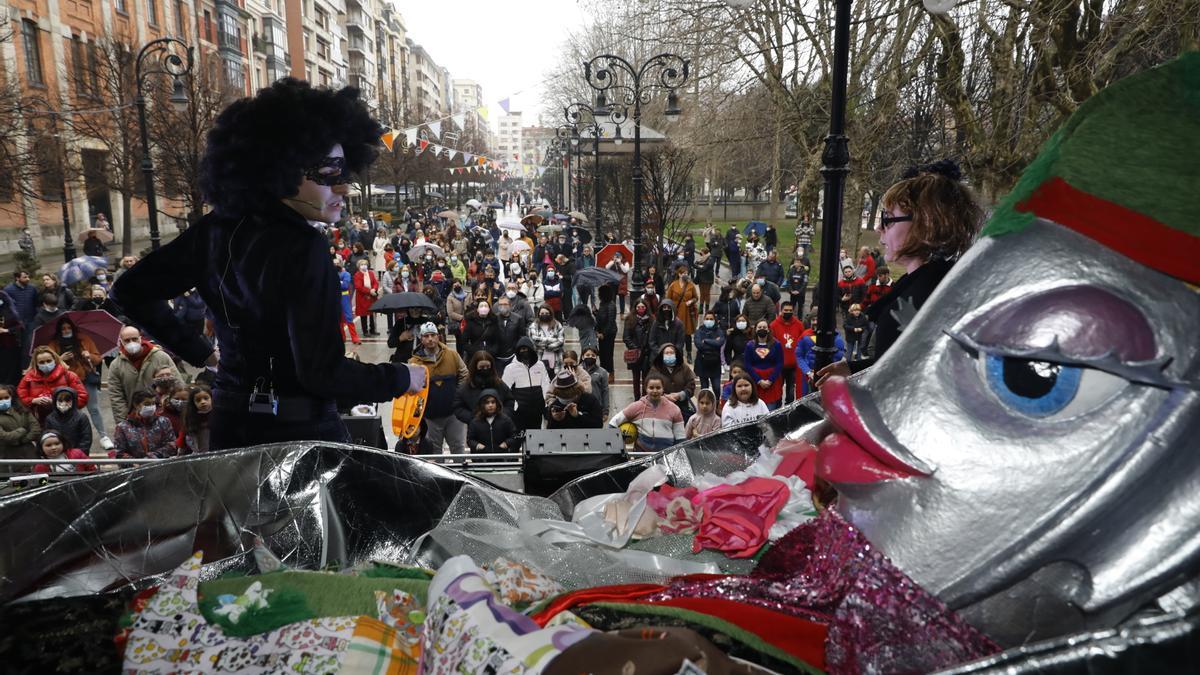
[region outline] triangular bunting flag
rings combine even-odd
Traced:
[[[485,121],[489,119],[489,108],[486,106],[481,106],[476,109],[477,114],[481,116]]]
[[[456,127],[460,129],[464,129],[464,123],[465,113],[459,113],[452,116],[451,119],[453,123]]]
[[[441,134],[441,123],[442,122],[438,121],[427,123],[428,130],[429,129],[433,136],[440,138]]]
[[[448,159],[451,161],[453,161],[457,155],[459,151],[451,149],[449,150]]]
[[[418,147],[417,154],[425,150],[430,144],[427,140],[422,139],[418,141]]]
[[[506,98],[498,102],[500,106],[507,115],[510,111],[510,98]]]
[[[412,128],[404,131],[406,139],[406,145],[410,147],[416,145],[418,130],[417,128]]]
[[[464,164],[469,164],[474,160],[474,155],[470,153],[463,151],[463,158]]]
[[[389,152],[392,151],[393,145],[395,138],[395,130],[390,129],[381,136],[381,140]]]

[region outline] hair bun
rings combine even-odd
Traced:
[[[908,179],[927,174],[934,174],[942,176],[954,181],[960,181],[962,178],[962,171],[960,165],[953,159],[946,158],[932,163],[910,166],[904,173],[901,179]]]

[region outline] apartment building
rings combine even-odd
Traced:
[[[376,36],[377,90],[380,116],[386,125],[398,127],[405,123],[404,114],[408,106],[408,56],[406,40],[407,29],[402,15],[391,0],[385,0],[382,4],[381,12],[376,22]]]
[[[268,86],[277,80],[290,74],[291,65],[287,39],[286,0],[245,0],[247,12],[251,15],[248,21],[251,38],[251,51],[249,67],[250,75],[250,91],[253,92]]]
[[[500,117],[497,121],[496,145],[492,148],[498,158],[510,163],[515,162],[519,167],[521,163],[522,149],[522,113],[518,111],[512,111]]]
[[[413,117],[411,121],[416,122],[439,118],[450,113],[446,96],[443,91],[444,71],[432,58],[424,47],[409,38],[405,38],[408,51],[408,87],[409,109]]]
[[[521,159],[523,165],[539,166],[543,163],[547,150],[552,143],[556,142],[556,131],[554,127],[530,126],[521,129]]]
[[[288,0],[286,4],[286,24],[288,40],[288,52],[291,58],[291,76],[306,80],[317,86],[334,87],[344,86],[347,82],[348,66],[346,59],[346,49],[347,36],[342,17],[347,12],[344,0]]]

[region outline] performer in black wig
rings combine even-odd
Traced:
[[[425,370],[401,364],[367,364],[346,358],[341,333],[341,294],[327,239],[316,226],[339,220],[351,175],[364,169],[375,159],[382,131],[353,87],[335,91],[313,88],[307,83],[286,77],[252,97],[237,101],[221,113],[209,135],[201,172],[201,188],[213,211],[124,274],[112,288],[114,298],[132,321],[194,366],[219,366],[214,382],[210,448],[219,449],[290,440],[350,441],[336,409],[337,402],[384,401],[424,385]],[[176,319],[166,301],[195,287],[213,314],[219,352],[190,325]]]

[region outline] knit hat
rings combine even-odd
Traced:
[[[1200,220],[1196,216],[1195,198],[1200,189],[1200,51],[1191,53],[1113,84],[1086,100],[1050,139],[997,210],[981,234],[996,237],[1026,229],[1037,217],[1050,220],[1088,237],[1144,265],[1193,284],[1200,284]]]
[[[426,322],[420,326],[419,331],[419,335],[423,336],[427,334],[437,334],[438,330],[437,326],[432,322]]]
[[[62,436],[59,432],[52,430],[46,430],[41,436],[39,440],[38,446],[40,447],[44,442],[48,438],[53,437],[57,438],[65,443]]]
[[[576,386],[578,382],[574,374],[568,370],[562,370],[555,376],[553,384],[555,388],[565,389]]]

